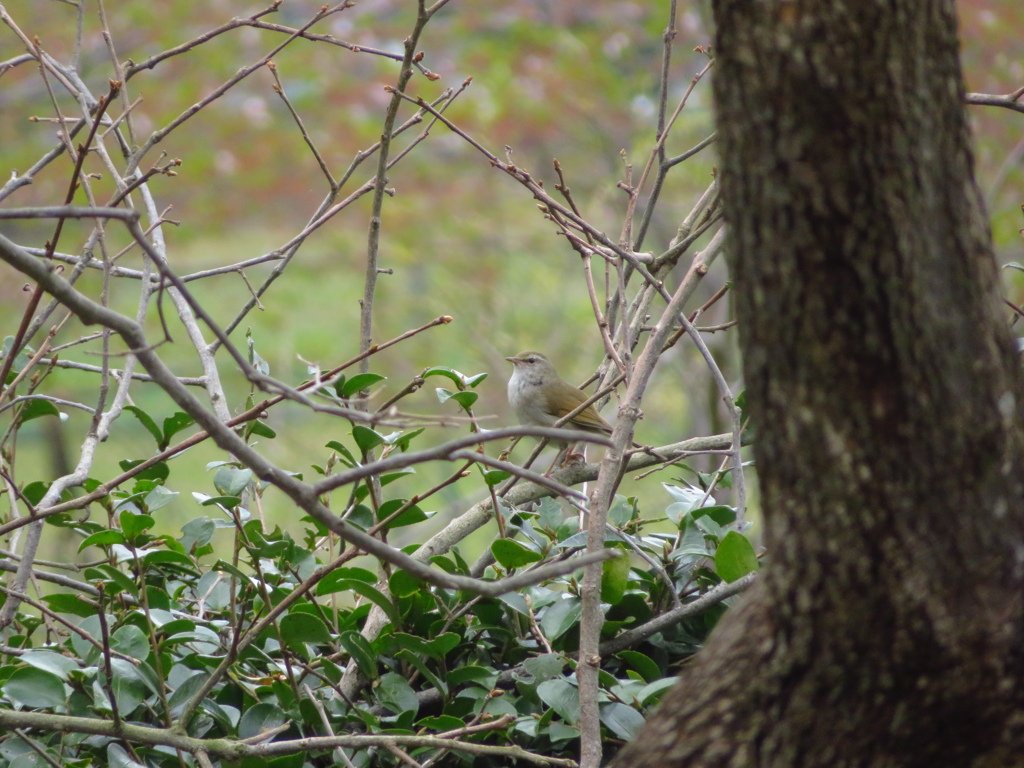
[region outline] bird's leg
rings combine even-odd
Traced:
[[[565,453],[569,446],[566,446],[558,449],[554,459],[545,472],[545,476],[549,476],[556,466],[564,466],[565,462],[563,459]]]
[[[575,451],[579,443],[572,443],[566,448],[567,452],[564,461],[562,462],[562,466],[566,466],[578,462],[586,462],[585,448],[581,451]]]

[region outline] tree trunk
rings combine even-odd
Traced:
[[[1024,543],[1024,452],[1020,363],[1001,308],[987,222],[973,176],[953,1],[716,0],[715,93],[721,152],[720,181],[731,238],[730,254],[770,562],[745,600],[728,615],[639,737],[614,763],[624,768],[664,766],[989,766],[1021,764]]]

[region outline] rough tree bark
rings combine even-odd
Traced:
[[[770,563],[745,601],[730,613],[638,739],[620,754],[614,765],[641,768],[673,766],[992,766],[1024,763],[1020,726],[1024,703],[1022,636],[1024,565],[1024,448],[1020,428],[1024,397],[1017,355],[1000,305],[995,264],[969,146],[952,0],[768,0],[716,0],[715,94],[721,151],[720,180],[731,237],[730,254],[750,411],[757,428],[754,451],[761,485]]]

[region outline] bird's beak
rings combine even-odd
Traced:
[[[506,357],[505,360],[514,364],[518,362],[518,358],[514,357]]]

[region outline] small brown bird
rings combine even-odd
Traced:
[[[550,426],[580,406],[588,397],[583,391],[560,378],[554,366],[543,354],[533,351],[527,351],[505,359],[513,364],[513,371],[508,383],[508,400],[521,424],[525,426]],[[592,403],[564,424],[563,427],[607,435],[611,434],[612,428],[600,415]],[[568,444],[564,441],[553,441],[564,449]]]

